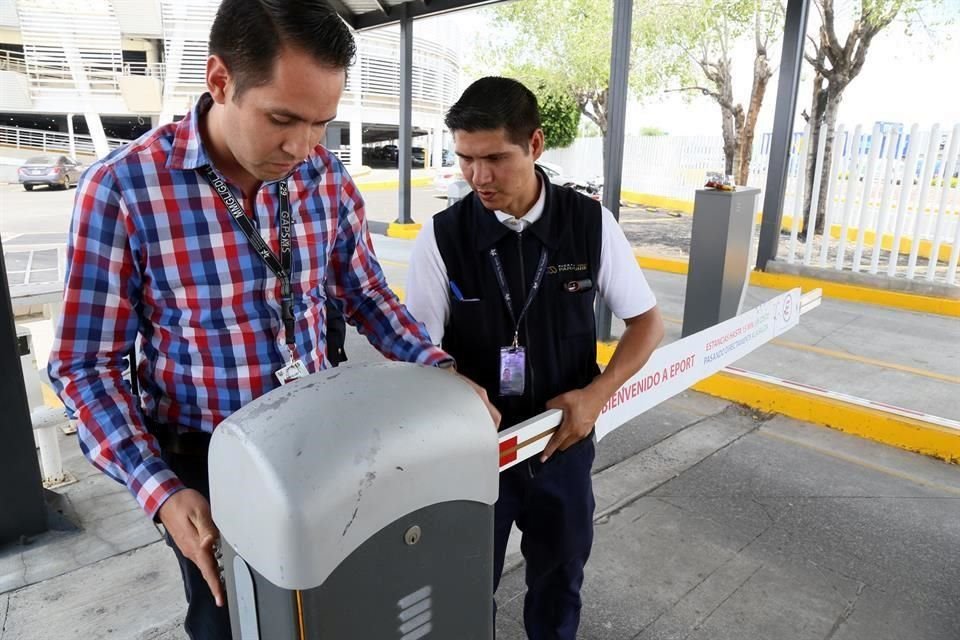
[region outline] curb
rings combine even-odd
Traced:
[[[764,412],[773,412],[800,420],[825,426],[856,436],[955,463],[960,463],[960,430],[935,424],[927,420],[899,415],[883,408],[881,404],[874,408],[838,398],[825,397],[822,393],[807,392],[770,381],[755,379],[724,371],[693,385],[693,389],[712,396],[739,403]]]
[[[803,421],[829,427],[856,436],[941,459],[953,463],[960,463],[960,429],[933,423],[937,420],[948,424],[953,422],[911,411],[855,398],[805,385],[732,368],[728,368],[694,385],[692,390],[747,406],[763,412],[772,412]],[[597,342],[598,363],[605,366],[609,361],[617,343]],[[909,417],[906,413],[913,413],[917,417]],[[808,387],[808,391],[798,387]]]
[[[692,216],[695,202],[688,200],[668,197],[622,189],[621,194],[622,201],[637,205],[680,212]],[[921,240],[918,250],[919,256],[929,259],[933,251],[933,243],[928,240]],[[952,245],[948,241],[941,244],[938,253],[938,259],[945,262],[949,260],[952,249]],[[893,234],[883,233],[881,240],[881,245],[884,250],[889,251],[893,248]],[[785,213],[781,219],[781,231],[791,232],[793,216]],[[912,248],[912,238],[902,238],[900,244],[900,253],[909,254]],[[864,242],[869,245],[874,245],[876,237],[876,231],[865,230]],[[857,228],[848,228],[847,233],[848,242],[856,243],[859,231]],[[836,239],[840,238],[842,231],[842,224],[832,224],[830,235]],[[759,225],[762,216],[762,212],[757,212],[756,220]]]
[[[388,224],[385,235],[389,237],[410,240],[412,240],[416,238],[423,225],[420,223],[413,223],[403,224],[394,222]]]
[[[960,317],[960,300],[956,300],[835,282],[827,280],[787,274],[751,271],[750,278],[751,285],[781,290],[787,290],[797,287],[806,290],[817,288],[822,289],[824,297],[854,302],[954,317]],[[684,275],[688,274],[688,262],[684,260],[649,256],[637,255],[637,261],[641,268]]]
[[[399,180],[392,180],[363,182],[365,181],[354,181],[361,192],[368,191],[372,191],[391,190],[399,188]],[[431,185],[433,182],[433,178],[428,176],[422,177],[412,178],[410,182],[411,187],[422,187]]]

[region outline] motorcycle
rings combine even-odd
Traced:
[[[592,179],[581,181],[576,181],[564,185],[570,188],[597,201],[601,201],[603,193],[603,178],[598,176]]]

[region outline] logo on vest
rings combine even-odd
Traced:
[[[562,264],[554,266],[547,266],[547,273],[551,275],[568,272],[582,272],[588,270],[588,265],[584,263],[579,263],[575,264],[572,263],[568,264]]]

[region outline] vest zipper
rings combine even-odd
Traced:
[[[534,395],[534,387],[535,378],[531,358],[530,348],[531,344],[528,328],[529,324],[525,317],[523,320],[523,332],[525,340],[526,355],[525,362],[526,367],[529,374],[529,388],[530,408],[532,410],[536,403]],[[525,302],[528,294],[526,284],[524,255],[522,241],[522,231],[517,233],[517,244],[520,263],[521,285],[521,299]]]

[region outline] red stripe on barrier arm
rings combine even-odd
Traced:
[[[499,465],[501,466],[517,460],[518,437],[513,437],[499,443],[499,450],[500,454]]]

